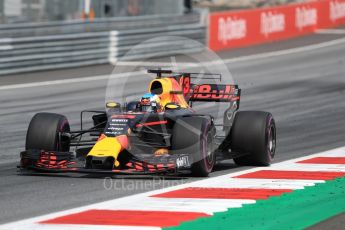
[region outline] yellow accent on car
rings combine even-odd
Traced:
[[[114,102],[107,102],[106,104],[106,108],[116,108],[120,105],[118,103]]]
[[[118,160],[117,161],[118,156],[122,150],[122,147],[116,137],[106,137],[96,142],[96,143],[88,154],[87,156],[106,157],[110,156],[114,158],[114,164],[117,168],[120,164]]]
[[[161,149],[157,149],[154,154],[156,156],[161,156],[169,153],[168,149],[164,148],[159,148]]]
[[[180,106],[175,104],[167,104],[165,107],[169,109],[176,109],[180,108]]]

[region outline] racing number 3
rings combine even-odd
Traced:
[[[183,83],[181,84],[183,87],[183,93],[186,98],[191,92],[190,91],[190,77],[186,76],[185,76],[181,79]]]

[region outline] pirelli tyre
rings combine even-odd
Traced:
[[[59,135],[61,133],[65,133],[70,131],[69,123],[66,117],[62,115],[51,113],[37,113],[32,119],[29,125],[26,137],[26,150],[30,150],[34,149],[38,150],[55,151],[60,151],[65,152],[69,151],[70,146],[68,137]]]
[[[269,166],[274,157],[276,148],[276,130],[275,121],[273,117],[270,113],[265,112],[253,111],[242,111],[236,113],[233,124],[231,130],[231,151],[246,155],[236,158],[234,158],[234,162],[239,165],[264,166]]]
[[[175,153],[184,154],[188,154],[192,155],[193,162],[191,162],[191,171],[193,176],[200,177],[207,177],[213,169],[216,160],[214,150],[214,144],[215,128],[210,117],[182,117],[177,120],[174,126],[172,134],[172,148]]]

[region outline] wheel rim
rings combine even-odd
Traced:
[[[271,118],[268,128],[267,133],[267,151],[270,159],[272,160],[275,154],[276,144],[276,131],[274,123]]]
[[[58,136],[57,149],[57,150],[62,151],[69,151],[70,147],[70,142],[69,138],[68,138],[61,136],[59,138]],[[59,128],[59,132],[61,133],[68,132],[70,131],[70,127],[68,121],[66,120],[64,120],[61,124]]]
[[[207,145],[205,147],[204,145],[205,153],[206,155],[204,159],[205,161],[206,166],[209,171],[211,171],[213,167],[215,162],[213,149],[212,145],[213,146],[212,138],[210,134],[208,134],[205,141],[203,142]]]

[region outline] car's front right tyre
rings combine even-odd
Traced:
[[[32,119],[29,125],[26,137],[26,150],[32,150],[59,151],[65,152],[69,151],[70,146],[69,143],[69,139],[58,134],[64,133],[68,133],[70,130],[70,126],[68,121],[66,117],[62,115],[53,113],[37,113]]]

